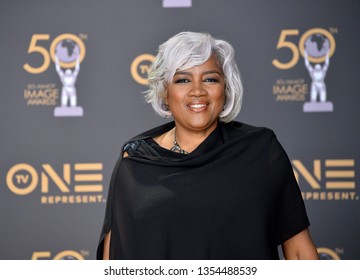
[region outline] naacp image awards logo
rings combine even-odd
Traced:
[[[325,82],[331,59],[335,51],[336,45],[335,39],[333,35],[338,33],[338,29],[333,27],[328,30],[321,28],[312,28],[301,34],[299,29],[285,29],[281,30],[276,47],[278,51],[278,57],[272,60],[273,66],[280,70],[289,70],[295,67],[302,60],[301,66],[306,68],[308,74],[306,77],[284,78],[278,78],[273,86],[273,93],[277,101],[299,101],[303,102],[303,112],[332,112],[334,107],[332,102],[328,100],[328,90]],[[291,56],[286,55],[290,52]]]
[[[85,57],[86,53],[86,49],[84,44],[83,39],[87,39],[87,35],[82,33],[79,36],[69,33],[59,35],[52,40],[50,34],[33,34],[28,46],[28,55],[27,60],[23,67],[26,72],[32,75],[39,75],[49,70],[54,71],[57,75],[56,80],[60,79],[61,85],[59,89],[54,81],[42,81],[38,83],[32,82],[28,83],[24,91],[24,98],[27,102],[27,106],[53,106],[60,105],[55,108],[54,113],[54,117],[78,117],[83,116],[83,108],[78,105],[76,82],[80,71],[80,65]],[[53,62],[55,66],[50,63]]]

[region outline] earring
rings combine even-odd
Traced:
[[[167,119],[172,115],[168,104],[163,103],[164,111],[165,109],[166,113],[164,117],[164,119]]]

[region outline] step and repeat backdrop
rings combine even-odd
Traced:
[[[105,205],[111,173],[123,143],[132,136],[168,121],[157,116],[143,98],[148,70],[160,44],[179,31],[209,32],[215,37],[227,40],[234,46],[245,89],[243,108],[237,120],[258,126],[266,126],[274,130],[288,154],[301,189],[311,223],[310,229],[322,259],[360,259],[360,72],[360,2],[356,0],[271,1],[249,0],[107,0],[103,1],[91,0],[1,0],[0,5],[0,107],[0,224],[1,242],[0,259],[94,259],[105,210]]]

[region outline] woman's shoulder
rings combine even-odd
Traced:
[[[283,154],[284,150],[281,144],[278,139],[276,134],[273,129],[267,127],[261,126],[256,126],[236,121],[232,122],[224,125],[225,129],[224,136],[225,141],[238,143],[240,145],[247,144],[245,145],[255,146],[259,148],[262,147],[265,149],[269,150],[273,153],[279,152]]]
[[[125,142],[122,149],[122,152],[128,152],[128,153],[142,149],[151,144],[154,142],[152,139],[160,135],[162,135],[166,132],[170,130],[174,127],[175,123],[173,121],[155,127],[138,134]]]

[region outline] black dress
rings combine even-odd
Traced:
[[[171,122],[146,132],[134,138],[124,145],[123,151],[127,151],[129,156],[123,159],[121,155],[114,169],[109,190],[106,212],[97,252],[97,258],[102,259],[104,237],[111,229],[110,259],[275,259],[279,258],[277,246],[308,227],[309,223],[303,200],[288,157],[271,129],[254,127],[240,122],[221,123],[196,150],[187,155],[175,153],[161,147],[152,139],[174,128],[175,123]]]

